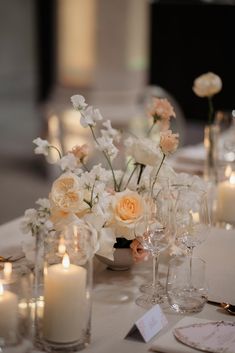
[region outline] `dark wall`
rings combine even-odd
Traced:
[[[149,80],[151,84],[156,84],[161,86],[170,92],[179,102],[188,120],[205,119],[205,112],[207,112],[207,100],[196,97],[192,90],[193,80],[201,74],[211,71],[217,74],[222,78],[223,84],[223,89],[219,94],[214,97],[215,110],[230,110],[235,108],[235,6],[222,5],[188,4],[175,4],[171,2],[166,3],[162,2],[156,2],[151,5],[151,54],[150,75]]]
[[[37,97],[38,101],[43,101],[47,99],[51,92],[56,76],[56,43],[57,39],[56,30],[56,14],[57,6],[56,0],[36,0],[35,13],[36,34],[37,50],[38,80],[38,88]]]

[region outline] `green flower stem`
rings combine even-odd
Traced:
[[[113,178],[114,184],[114,190],[117,191],[118,191],[118,186],[115,176],[112,164],[110,159],[108,155],[103,151],[102,152],[111,170]],[[89,125],[92,135],[94,139],[97,144],[98,146],[99,144],[96,137],[92,126],[90,125]]]
[[[148,136],[150,135],[155,124],[154,120],[153,122],[149,129],[147,133],[147,137]]]
[[[125,176],[128,169],[128,167],[130,163],[133,159],[131,157],[126,164],[125,169],[125,170],[122,175],[121,179],[118,185],[118,191],[122,190],[121,189],[122,184],[124,177]]]
[[[62,156],[62,155],[60,151],[56,146],[50,145],[49,144],[49,148],[55,149],[58,153],[61,160]]]
[[[136,163],[135,167],[132,171],[131,175],[130,175],[126,184],[124,188],[124,191],[126,189],[134,174],[137,169],[139,164],[137,163]]]
[[[91,202],[85,199],[83,199],[84,202],[91,208],[92,208],[92,204],[90,203]]]
[[[85,171],[89,171],[85,164],[83,164],[85,163],[81,161],[81,163],[82,165],[85,170]]]
[[[209,96],[208,99],[208,104],[209,108],[208,115],[209,120],[208,123],[209,121],[209,125],[211,125],[213,121],[214,110],[213,105],[212,96]]]
[[[155,184],[157,180],[157,177],[159,173],[164,161],[166,157],[166,156],[163,152],[163,157],[156,173],[153,183],[151,187],[151,192],[153,192],[153,189]]]
[[[93,202],[93,198],[95,185],[95,181],[92,187],[91,193],[91,197],[90,201],[91,207],[92,209]]]
[[[139,175],[138,176],[137,185],[139,185],[143,171],[144,171],[145,165],[143,164],[139,164],[140,168]]]

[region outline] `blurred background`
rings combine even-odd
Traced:
[[[180,1],[115,0],[0,0],[0,184],[1,188],[0,207],[0,224],[23,214],[26,208],[34,207],[34,202],[40,197],[47,197],[56,171],[44,161],[43,157],[34,155],[32,140],[38,136],[47,138],[65,151],[75,144],[89,143],[89,137],[86,130],[80,128],[78,116],[71,109],[70,96],[78,93],[84,95],[89,104],[98,107],[105,118],[110,119],[115,127],[121,128],[138,127],[143,116],[147,100],[153,95],[168,98],[175,107],[177,118],[175,129],[181,133],[181,146],[199,143],[203,138],[203,127],[206,121],[207,101],[199,98],[192,91],[193,80],[201,74],[210,71],[219,75],[223,82],[223,89],[215,100],[215,109],[230,113],[235,107],[234,85],[235,79],[234,63],[235,59],[234,36],[235,0]]]

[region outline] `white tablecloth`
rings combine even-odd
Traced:
[[[143,263],[136,265],[129,271],[118,272],[107,270],[104,265],[100,263],[95,258],[92,322],[92,334],[90,346],[85,349],[84,352],[101,353],[135,353],[143,353],[148,351],[155,341],[156,344],[166,332],[170,332],[172,326],[182,319],[183,315],[177,314],[171,311],[167,304],[161,305],[169,322],[168,326],[164,329],[148,343],[143,343],[131,340],[123,339],[136,320],[144,314],[145,310],[137,306],[134,301],[140,293],[138,289],[140,285],[146,281],[147,277],[151,277],[151,263]],[[195,249],[195,255],[199,255],[207,261],[207,274],[209,279],[210,293],[210,299],[221,301],[229,301],[235,303],[235,231],[227,231],[219,229],[213,229],[206,242]],[[21,250],[21,241],[27,239],[27,236],[21,234],[19,227],[20,218],[0,226],[0,255],[10,255]],[[235,321],[235,316],[229,315],[221,309],[207,303],[203,311],[192,316],[209,320],[222,320]],[[180,351],[180,344],[175,340],[169,340],[169,352]],[[164,283],[164,278],[163,273],[167,268],[161,264],[160,269],[161,279]]]

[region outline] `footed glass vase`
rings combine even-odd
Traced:
[[[216,183],[217,183],[218,177],[217,173],[218,167],[217,169],[218,159],[218,150],[219,134],[220,130],[218,125],[214,124],[209,124],[211,125],[206,125],[204,129],[204,146],[206,154],[205,157],[204,174],[204,178],[206,181],[210,181]]]

